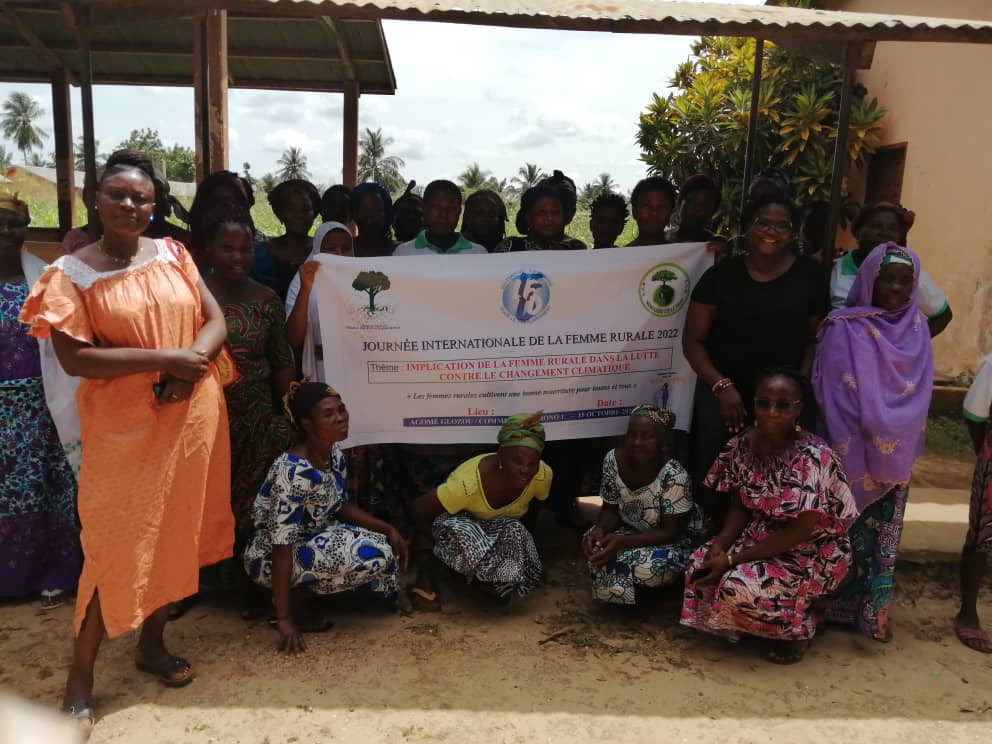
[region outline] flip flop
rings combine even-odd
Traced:
[[[409,589],[407,594],[413,608],[420,612],[440,612],[442,609],[437,591],[429,591],[422,588],[414,586]]]
[[[154,676],[163,685],[170,688],[181,688],[191,683],[195,677],[190,663],[181,657],[166,655],[154,663],[139,661],[134,662],[136,669]],[[174,676],[185,672],[185,676],[179,677]]]
[[[43,591],[40,596],[40,607],[43,612],[47,612],[56,609],[65,605],[66,601],[66,593],[62,591],[47,592]]]
[[[959,620],[955,620],[954,625],[954,631],[961,643],[970,649],[980,653],[992,654],[992,640],[986,631],[980,628],[971,628],[961,625]]]
[[[80,700],[63,707],[61,711],[75,720],[81,730],[88,736],[95,724],[95,715],[89,702],[85,700]]]

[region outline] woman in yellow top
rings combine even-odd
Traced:
[[[511,415],[504,423],[498,435],[499,451],[474,457],[461,464],[443,484],[421,496],[413,505],[421,536],[433,535],[433,553],[440,561],[470,581],[475,581],[483,591],[508,601],[513,592],[523,597],[537,585],[544,572],[532,535],[522,521],[534,502],[548,499],[553,471],[540,459],[546,439],[539,413]],[[418,594],[429,602],[435,598],[424,585],[429,577],[422,574]]]

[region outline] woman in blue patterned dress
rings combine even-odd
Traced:
[[[64,603],[62,593],[76,589],[82,562],[75,502],[76,483],[46,404],[38,342],[17,319],[29,290],[22,265],[22,247],[29,218],[27,205],[14,197],[0,193],[0,567],[0,597],[18,597],[42,592],[42,605],[46,610]]]
[[[253,515],[255,530],[244,555],[245,570],[255,582],[272,590],[281,650],[295,655],[306,650],[301,633],[326,631],[331,625],[306,618],[305,598],[313,594],[331,594],[351,590],[375,592],[393,603],[398,599],[399,571],[407,566],[408,548],[397,528],[372,516],[346,499],[344,456],[338,443],[348,438],[349,413],[339,395],[324,383],[291,383],[286,399],[287,414],[303,433],[303,440],[276,459],[256,499]]]
[[[622,445],[608,453],[604,459],[601,492],[603,505],[595,526],[584,535],[582,546],[590,568],[593,597],[606,602],[629,605],[636,604],[636,587],[656,588],[680,582],[687,562],[695,543],[703,533],[702,514],[692,500],[690,479],[681,464],[668,457],[674,414],[651,405],[642,405],[633,409]]]

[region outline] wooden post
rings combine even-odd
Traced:
[[[344,82],[343,131],[343,167],[342,171],[343,183],[350,188],[357,186],[358,131],[358,101],[360,93],[358,81],[352,80]]]
[[[93,73],[89,34],[89,7],[82,6],[77,9],[76,22],[78,37],[80,65],[80,85],[82,116],[85,178],[84,195],[88,195],[87,209],[90,240],[95,241],[97,237],[97,215],[95,209],[96,179],[96,152],[92,85]]]
[[[202,181],[210,171],[209,102],[207,59],[206,18],[202,16],[193,16],[193,71],[196,172],[197,182]]]
[[[825,261],[831,261],[834,253],[836,240],[836,228],[841,207],[842,185],[848,163],[847,152],[851,102],[855,73],[853,67],[846,63],[842,67],[842,85],[832,171],[830,199],[830,207],[826,226]]]
[[[214,10],[208,12],[206,18],[206,47],[209,132],[209,156],[208,161],[211,172],[228,169],[229,161],[228,118],[228,47],[227,10]]]
[[[752,80],[750,110],[746,143],[744,173],[740,206],[740,218],[743,219],[748,197],[748,193],[756,158],[756,140],[759,112],[760,93],[763,69],[764,39],[755,39],[755,50]],[[742,232],[745,225],[740,225]]]
[[[54,130],[59,234],[61,238],[74,224],[74,160],[71,118],[71,107],[68,74],[64,67],[52,71],[51,83]]]

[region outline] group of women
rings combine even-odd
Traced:
[[[452,181],[432,181],[420,196],[408,191],[395,204],[381,186],[333,187],[322,196],[307,181],[286,181],[267,196],[287,232],[276,239],[259,235],[250,218],[251,187],[234,173],[214,173],[200,185],[182,242],[152,218],[163,196],[161,182],[145,156],[127,151],[113,155],[93,198],[99,222],[47,269],[22,248],[29,214],[17,197],[0,198],[0,293],[2,368],[0,555],[8,564],[0,593],[16,596],[41,591],[46,607],[77,586],[75,645],[63,703],[67,712],[91,726],[93,670],[101,640],[140,627],[134,665],[172,687],[192,681],[192,665],[167,650],[163,633],[168,616],[197,592],[199,568],[234,557],[248,617],[271,610],[281,650],[303,652],[306,634],[328,628],[312,598],[353,589],[397,602],[406,570],[416,605],[437,609],[436,570],[446,567],[498,602],[530,593],[544,574],[532,523],[542,502],[571,502],[577,494],[574,452],[559,451],[552,476],[540,412],[511,416],[503,423],[495,448],[339,448],[348,435],[349,411],[326,377],[312,291],[319,252],[358,256],[425,255],[587,248],[565,231],[576,209],[575,185],[559,171],[523,195],[515,236],[505,237],[506,207],[494,192],[476,192],[466,200]],[[695,175],[678,191],[657,175],[638,183],[628,205],[639,230],[633,246],[690,240],[710,242],[720,259],[694,287],[684,334],[685,355],[698,376],[689,460],[678,462],[674,415],[649,404],[633,408],[625,434],[602,460],[600,514],[580,538],[593,598],[628,605],[661,586],[683,586],[682,624],[731,639],[749,635],[772,642],[767,657],[778,664],[799,661],[823,618],[854,624],[877,640],[888,640],[893,571],[913,461],[921,451],[933,373],[930,338],[948,323],[951,311],[906,244],[912,215],[894,203],[864,209],[856,227],[859,246],[832,277],[796,236],[797,216],[785,190],[768,178],[743,217],[744,235],[726,242],[710,231],[720,192],[711,178]],[[595,201],[590,219],[595,249],[614,246],[629,214],[624,198],[607,193]],[[971,648],[991,651],[972,611],[964,607],[957,626]],[[988,543],[982,522],[973,552]],[[831,313],[830,292],[845,297]]]

